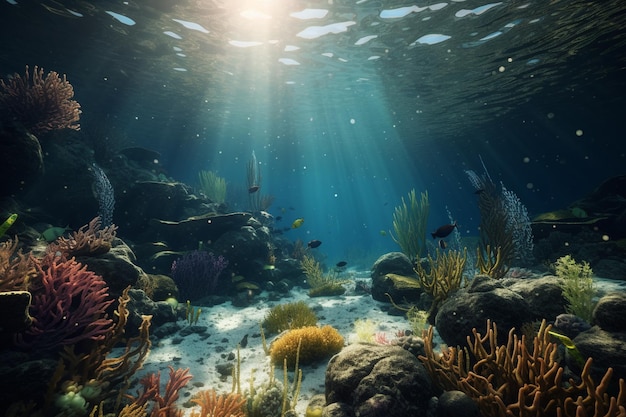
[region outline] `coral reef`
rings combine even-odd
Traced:
[[[74,93],[72,85],[68,82],[65,75],[61,78],[58,73],[51,71],[44,78],[44,70],[35,66],[31,75],[27,65],[25,75],[16,74],[7,82],[0,80],[0,112],[10,117],[21,124],[24,128],[36,136],[50,130],[66,128],[79,130],[78,122],[81,114],[79,103],[73,100]]]
[[[188,253],[179,259],[173,262],[171,270],[172,277],[178,288],[180,295],[183,299],[196,300],[202,297],[215,294],[218,288],[219,278],[224,270],[228,265],[228,261],[221,255],[217,256],[210,252],[197,250]]]

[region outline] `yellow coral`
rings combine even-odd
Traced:
[[[270,356],[273,363],[280,364],[285,358],[289,367],[295,366],[298,348],[298,344],[301,343],[299,356],[299,360],[301,364],[311,363],[330,356],[340,351],[344,345],[344,340],[337,330],[331,326],[327,325],[322,327],[312,326],[289,330],[272,343],[270,349]]]

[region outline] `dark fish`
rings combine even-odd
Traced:
[[[439,246],[442,250],[446,249],[447,245],[443,239],[440,239],[439,242]]]
[[[239,344],[241,348],[245,348],[247,347],[248,339],[248,334],[246,334],[242,339]]]
[[[319,240],[312,240],[308,242],[307,246],[310,248],[316,248],[318,247],[323,243]]]
[[[278,216],[274,219],[277,221],[278,221],[282,220],[282,216]]]
[[[346,266],[347,264],[347,262],[345,261],[341,261],[337,263],[336,266],[340,268]]]
[[[258,185],[253,185],[248,188],[248,192],[251,194],[257,192],[260,188],[260,186]]]
[[[434,232],[430,233],[433,239],[438,238],[444,238],[448,236],[457,226],[456,222],[454,222],[454,223],[441,226]]]

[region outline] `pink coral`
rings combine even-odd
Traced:
[[[87,270],[85,266],[72,259],[64,261],[53,261],[46,265],[37,265],[39,272],[39,277],[34,279],[31,288],[33,299],[30,312],[34,319],[31,327],[16,336],[16,344],[23,347],[35,349],[49,349],[64,345],[74,344],[86,340],[102,340],[111,329],[113,325],[113,321],[107,317],[106,309],[113,303],[113,299],[109,299],[108,288],[102,277],[92,272]]]

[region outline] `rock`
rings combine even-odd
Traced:
[[[480,412],[476,403],[473,399],[463,392],[455,390],[445,392],[438,398],[437,413],[437,417],[457,417],[461,416],[468,417],[476,417],[480,416]]]
[[[534,320],[541,320],[545,318],[549,321],[553,320],[560,314],[565,313],[566,309],[565,307],[567,303],[563,295],[562,289],[560,285],[561,280],[555,276],[546,276],[541,278],[531,279],[521,279],[509,280],[513,283],[507,288],[523,297],[528,304],[532,313],[532,317],[527,321]]]
[[[349,414],[342,405],[341,409],[345,414],[332,414],[336,415],[381,416],[389,417],[425,416],[429,400],[433,393],[433,388],[426,370],[418,359],[400,347],[365,344],[354,344],[346,347],[338,354],[332,357],[326,370],[325,389],[327,405],[323,415],[328,415],[330,409],[337,409],[333,404],[346,404],[353,410]]]
[[[584,358],[593,357],[593,370],[592,374],[596,382],[599,382],[608,368],[612,366],[614,373],[611,382],[612,387],[617,387],[617,381],[621,378],[626,379],[626,332],[609,332],[602,329],[598,326],[593,326],[592,328],[579,334],[579,335],[572,340]]]
[[[553,329],[556,332],[565,335],[571,339],[575,338],[578,334],[591,328],[591,325],[581,318],[573,314],[564,313],[557,316],[554,322]]]
[[[27,354],[16,352],[6,351],[1,354],[0,359],[0,409],[5,410],[8,405],[23,400],[25,404],[29,401],[43,401],[43,398],[48,390],[50,381],[58,364],[58,359],[36,359],[30,360]]]
[[[77,261],[86,265],[89,270],[103,277],[109,288],[109,294],[114,297],[118,297],[127,286],[135,286],[140,279],[145,279],[145,273],[141,268],[134,264],[136,258],[132,251],[121,239],[117,238],[112,242],[112,247],[110,251],[101,255],[90,257],[78,257]]]
[[[463,346],[467,344],[466,337],[472,334],[472,329],[476,328],[482,333],[486,327],[486,319],[491,319],[498,327],[499,343],[506,344],[509,329],[514,327],[518,329],[526,322],[532,320],[533,314],[528,303],[522,296],[502,286],[498,281],[482,276],[476,276],[468,287],[458,290],[442,303],[435,319],[435,324],[442,339],[450,346]]]
[[[7,291],[5,292],[0,292],[0,334],[6,333],[21,332],[28,328],[32,322],[32,318],[29,314],[29,308],[31,304],[31,293],[27,291]]]
[[[175,322],[177,319],[176,313],[171,305],[163,301],[159,302],[155,302],[148,297],[143,290],[135,289],[130,289],[129,294],[131,299],[128,306],[130,312],[126,329],[126,334],[130,336],[134,336],[138,334],[138,328],[142,321],[141,315],[152,315],[151,324],[156,327],[169,322]]]
[[[614,292],[601,297],[593,311],[593,323],[600,327],[601,329],[612,332],[626,332],[626,293],[620,292]]]
[[[392,274],[413,279],[418,279],[413,269],[413,265],[408,257],[400,252],[390,252],[379,257],[373,265],[371,269],[372,286],[371,291],[373,298],[378,301],[389,303],[388,293],[397,303],[404,299],[418,301],[423,290],[414,287],[397,285],[397,280],[390,279],[387,275]]]

